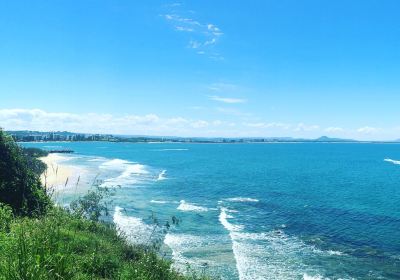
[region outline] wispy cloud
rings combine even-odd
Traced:
[[[325,132],[334,133],[338,133],[346,131],[343,128],[339,127],[329,127],[324,130]]]
[[[305,132],[318,130],[320,127],[317,125],[307,125],[303,123],[299,123],[294,129],[295,132],[301,132],[301,131]]]
[[[376,132],[380,129],[374,127],[368,126],[363,126],[365,127],[361,127],[357,129],[357,132],[360,133],[367,134],[371,134]]]
[[[245,122],[247,123],[242,123],[246,126],[254,128],[262,128],[266,129],[273,128],[283,129],[285,130],[290,129],[291,125],[289,124],[282,123],[276,122],[268,122],[270,123],[264,122]]]
[[[236,98],[228,97],[224,97],[213,95],[214,96],[209,96],[210,99],[214,101],[230,104],[244,103],[248,101],[245,99]]]
[[[214,83],[207,87],[207,88],[213,91],[220,92],[226,91],[230,91],[237,90],[238,88],[238,86],[234,84],[226,83]]]
[[[197,131],[192,129],[212,127],[219,122],[179,117],[169,118],[163,118],[155,114],[137,115],[130,114],[124,115],[103,114],[93,113],[78,114],[59,112],[49,112],[38,109],[0,109],[0,126],[6,129],[13,130],[38,130],[43,131],[64,130],[76,132],[99,133],[131,134],[168,135],[174,134],[181,135],[189,135]]]
[[[188,41],[188,48],[195,49],[197,54],[201,55],[208,54],[208,57],[213,59],[220,60],[224,58],[219,53],[215,51],[214,47],[219,41],[223,33],[219,27],[214,24],[210,23],[204,23],[199,21],[193,17],[194,11],[189,12],[182,9],[182,5],[167,5],[168,12],[162,16],[173,26],[175,30],[179,32],[188,33],[189,36]]]

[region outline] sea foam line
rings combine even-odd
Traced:
[[[198,206],[194,204],[191,204],[185,201],[186,200],[182,200],[181,199],[180,204],[177,208],[178,210],[183,211],[189,211],[200,212],[204,212],[208,211],[208,208],[202,206]]]
[[[153,227],[146,224],[139,218],[131,216],[127,216],[122,213],[123,209],[117,206],[114,211],[113,220],[116,226],[119,233],[125,235],[129,241],[135,244],[144,244],[149,241]]]
[[[147,166],[141,164],[120,159],[113,159],[104,162],[100,164],[99,168],[111,173],[110,175],[113,174],[113,177],[105,179],[103,185],[104,186],[112,187],[113,186],[122,186],[131,185],[135,184],[144,180],[151,180],[150,172]]]
[[[400,165],[400,160],[394,160],[389,158],[385,158],[387,159],[384,159],[384,161],[392,163],[396,165]]]
[[[312,246],[307,245],[297,238],[288,236],[281,230],[275,230],[267,232],[255,233],[244,232],[244,226],[240,225],[234,225],[228,221],[234,217],[230,215],[231,211],[224,207],[220,207],[219,221],[229,233],[232,243],[232,249],[234,257],[236,261],[236,266],[240,280],[282,279],[297,279],[305,275],[318,275],[318,271],[306,266],[302,261],[302,256],[309,256],[322,253]]]
[[[210,262],[203,259],[188,257],[184,256],[187,254],[198,250],[207,247],[209,244],[210,240],[204,237],[190,234],[167,233],[164,239],[164,243],[171,249],[172,253],[172,258],[174,261],[173,265],[175,269],[183,271],[187,268],[187,264],[198,266],[205,262]]]
[[[162,170],[159,174],[157,180],[158,181],[166,180],[167,178],[165,177],[167,170]]]

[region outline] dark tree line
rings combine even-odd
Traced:
[[[40,181],[40,174],[45,170],[46,165],[36,158],[39,156],[43,156],[45,152],[38,151],[38,149],[23,149],[16,144],[12,137],[6,134],[0,128],[0,202],[10,206],[16,215],[30,215],[28,216],[43,214],[50,204],[50,200],[47,195],[45,189]]]

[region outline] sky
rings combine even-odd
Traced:
[[[75,132],[150,135],[222,137],[298,137],[315,138],[323,135],[364,140],[388,140],[400,138],[400,34],[400,1],[372,0],[301,1],[295,0],[205,1],[41,0],[33,1],[1,0],[0,5],[0,126],[7,130],[66,130]]]

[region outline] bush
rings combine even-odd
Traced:
[[[14,141],[12,137],[7,135],[0,129],[0,202],[9,205],[12,209],[14,213],[21,215],[31,215],[44,214],[51,201],[46,194],[46,192],[40,181],[38,173],[32,170],[29,166],[29,162],[19,146]]]
[[[29,170],[30,169],[35,173],[40,176],[46,169],[47,167],[45,163],[40,160],[37,159],[40,157],[44,157],[48,155],[48,152],[44,150],[36,148],[22,148],[21,150],[26,159]]]

